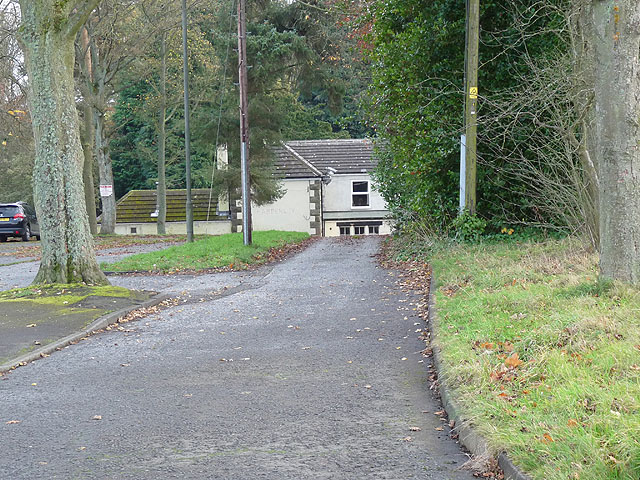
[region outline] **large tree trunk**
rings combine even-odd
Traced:
[[[600,192],[600,274],[605,278],[635,283],[640,282],[640,79],[640,3],[636,0],[592,0],[592,28],[591,43],[594,49],[594,65],[596,116],[596,152]]]
[[[84,282],[92,284],[108,284],[97,263],[87,217],[82,176],[83,155],[80,142],[73,76],[74,60],[74,41],[76,33],[98,1],[94,0],[61,3],[53,0],[21,0],[22,23],[20,33],[29,81],[29,100],[36,147],[34,174],[34,190],[36,207],[40,219],[42,236],[42,259],[35,283],[61,283]]]
[[[166,61],[167,57],[166,42],[166,31],[161,32],[161,68],[160,91],[161,101],[158,122],[159,122],[158,141],[158,173],[157,196],[158,215],[157,220],[157,234],[166,234],[166,141],[166,116],[167,94],[166,84],[167,80],[167,68]]]

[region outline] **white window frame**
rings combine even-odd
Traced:
[[[352,234],[352,229],[351,225],[347,225],[349,226],[339,226],[338,228],[340,237],[341,236],[351,236]],[[346,233],[343,233],[343,231],[346,231]],[[345,229],[347,230],[342,230]]]
[[[369,179],[364,180],[351,180],[351,209],[371,209],[371,183]],[[354,205],[354,195],[367,195],[367,205],[362,206],[358,206]],[[355,183],[366,183],[367,187],[367,192],[354,192],[354,187]]]

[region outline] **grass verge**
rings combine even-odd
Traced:
[[[442,351],[443,376],[467,415],[495,451],[507,451],[512,460],[534,479],[571,479],[596,480],[640,478],[640,291],[627,286],[599,283],[597,277],[597,257],[574,238],[533,243],[510,242],[476,245],[431,245],[428,257],[437,282],[436,301],[438,316],[435,339]]]
[[[229,269],[244,269],[253,264],[261,264],[279,257],[280,249],[294,248],[309,237],[307,233],[272,231],[253,232],[253,243],[249,246],[243,245],[243,237],[241,233],[206,237],[195,242],[178,245],[159,251],[133,255],[115,263],[101,265],[103,269],[111,271],[147,271],[168,272],[193,271],[224,268]]]

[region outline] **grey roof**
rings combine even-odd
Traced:
[[[281,146],[275,148],[276,158],[275,163],[276,171],[284,178],[302,178],[319,177],[319,172],[325,176],[330,168],[334,169],[336,174],[370,173],[377,163],[373,153],[374,148],[373,143],[370,139],[338,139],[334,140],[320,140],[290,141]]]
[[[132,190],[119,199],[116,205],[116,223],[154,223],[158,219],[149,215],[156,210],[156,198],[157,190]],[[192,189],[192,197],[193,217],[194,221],[218,220],[222,218],[217,216],[217,196],[212,196],[210,201],[210,189]],[[186,220],[186,190],[167,190],[166,195],[167,209],[166,222],[181,222]]]

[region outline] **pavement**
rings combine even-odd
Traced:
[[[194,479],[443,479],[472,480],[472,473],[460,468],[468,458],[450,434],[439,400],[433,396],[429,380],[430,360],[422,355],[424,344],[418,335],[425,326],[417,315],[415,304],[423,299],[417,293],[400,290],[394,273],[378,267],[375,257],[380,239],[368,237],[359,239],[322,239],[291,259],[253,271],[203,275],[149,276],[111,276],[113,285],[154,291],[177,298],[173,303],[119,330],[104,331],[0,377],[0,479],[146,479],[169,478]],[[29,282],[29,263],[0,267],[0,281],[9,286]]]

